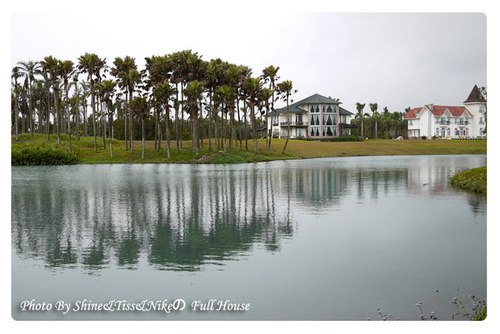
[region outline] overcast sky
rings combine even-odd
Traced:
[[[282,80],[291,80],[298,91],[292,98],[296,101],[316,93],[340,99],[345,109],[355,112],[357,102],[366,103],[365,111],[369,110],[368,103],[378,103],[379,110],[386,106],[392,111],[403,111],[407,107],[417,107],[429,103],[461,106],[475,84],[487,87],[486,51],[487,47],[487,16],[479,8],[473,13],[337,13],[320,6],[300,7],[289,1],[290,6],[268,5],[274,1],[240,2],[197,1],[174,5],[168,1],[100,1],[88,0],[78,8],[69,6],[63,1],[45,1],[15,8],[11,17],[12,36],[11,67],[19,61],[41,60],[48,55],[77,62],[78,57],[87,52],[96,53],[111,65],[115,57],[132,56],[142,68],[146,56],[166,54],[187,49],[197,52],[205,60],[216,58],[251,67],[255,76],[260,75],[263,68],[269,65],[280,66],[279,74]]]

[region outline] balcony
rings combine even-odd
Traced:
[[[435,122],[437,123],[435,124],[442,125],[450,125],[450,121],[448,120],[440,120]]]
[[[297,122],[293,121],[291,122],[281,122],[280,125],[281,127],[285,127],[289,126],[294,127],[306,127],[308,126],[308,122]]]
[[[469,125],[469,121],[458,121],[458,119],[455,123],[455,124],[462,125]]]

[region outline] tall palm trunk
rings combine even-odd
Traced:
[[[65,82],[65,86],[66,104],[66,112],[68,119],[68,129],[69,147],[69,151],[72,152],[71,130],[71,121],[70,114],[69,101],[68,90],[68,86]]]
[[[133,144],[134,138],[134,128],[132,120],[132,114],[130,111],[130,107],[129,110],[129,118],[130,116],[129,123],[129,131],[130,143],[130,147],[131,153],[133,153],[134,143]],[[132,90],[129,90],[129,101],[132,101],[133,94]]]
[[[112,115],[109,109],[110,108],[108,105],[108,109],[109,121],[108,119],[109,127],[109,135],[110,153],[111,159],[113,159],[114,158],[113,153],[113,146],[112,142],[113,136],[112,137],[113,129],[113,124]]]
[[[128,146],[127,129],[127,123],[129,107],[128,102],[128,94],[125,94],[125,100],[126,98],[125,104],[126,104],[124,112],[124,137],[126,148],[127,152],[128,150],[129,144]]]
[[[169,113],[168,104],[165,104],[165,111],[166,129],[166,133],[167,151],[167,157],[170,158],[171,158],[170,147],[170,136],[169,117]]]
[[[97,147],[96,120],[95,101],[94,83],[91,80],[91,103],[93,118],[93,124],[94,144],[94,151],[97,152]]]
[[[251,116],[250,114],[251,119],[252,133],[254,148],[254,154],[258,154],[258,145],[256,128],[255,111],[255,105],[253,101],[251,103],[250,101],[250,106]]]
[[[58,147],[60,144],[60,124],[61,120],[59,112],[57,95],[58,95],[56,88],[54,91],[54,98],[55,116],[55,121],[57,118],[57,124],[56,128],[57,132],[57,137]]]
[[[142,140],[142,159],[146,158],[145,157],[145,130],[144,121],[144,117],[141,117],[141,122]]]
[[[15,88],[16,89],[15,100],[15,131],[16,139],[18,142],[19,138],[18,121],[19,107],[18,105],[17,82]]]

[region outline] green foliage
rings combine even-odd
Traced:
[[[49,145],[37,145],[35,146],[29,146],[13,148],[11,154],[11,164],[14,166],[43,165],[61,165],[74,164],[78,162],[77,156],[73,153],[65,149],[56,147]]]
[[[487,191],[487,166],[466,170],[456,174],[449,179],[451,185],[465,190],[480,194],[486,195]]]
[[[355,136],[349,136],[347,137],[335,137],[330,139],[329,141],[332,142],[352,141],[357,141],[362,140],[362,138],[358,138]]]

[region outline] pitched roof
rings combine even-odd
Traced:
[[[300,104],[317,104],[321,103],[326,104],[341,104],[341,102],[326,97],[316,93],[316,94],[310,96],[298,102]]]
[[[406,114],[404,118],[406,119],[410,119],[417,118],[418,113],[424,108],[421,107],[419,108],[414,108],[412,109]]]
[[[467,111],[466,107],[460,106],[444,106],[434,105],[432,106],[430,105],[425,106],[430,110],[432,114],[439,117],[443,115],[446,111],[447,110],[453,115],[451,116],[457,117],[461,116],[466,109]]]
[[[308,111],[304,109],[299,107],[300,105],[309,104],[341,104],[341,102],[326,97],[319,94],[315,94],[308,97],[297,102],[295,102],[289,105],[289,111],[296,113],[307,113]],[[341,107],[339,107],[339,111],[340,115],[352,115],[354,114]],[[275,110],[275,114],[280,114],[288,111],[286,106]]]
[[[478,85],[475,85],[472,90],[469,96],[466,101],[462,102],[465,104],[465,103],[482,102],[486,102],[486,101],[483,95],[477,86]]]
[[[470,114],[466,107],[460,106],[446,106],[434,105],[430,104],[425,106],[425,108],[431,112],[434,116],[441,117],[447,110],[455,117],[460,117],[466,110]],[[419,113],[421,112],[424,107],[420,107],[421,108],[416,108],[412,109],[405,115],[404,119],[410,119],[417,118]]]

